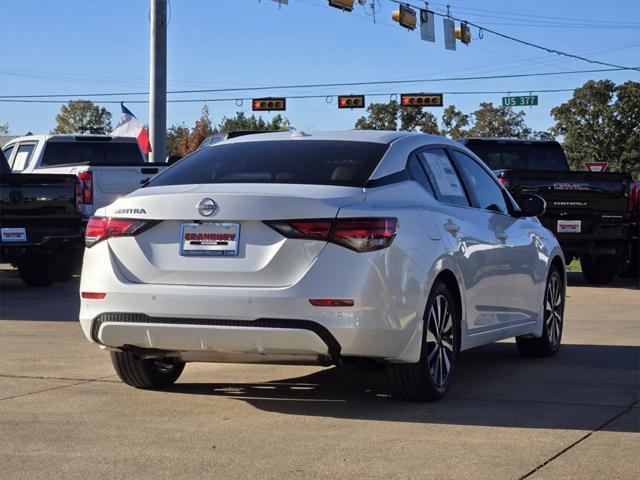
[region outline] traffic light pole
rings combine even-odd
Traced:
[[[167,45],[167,0],[150,0],[151,4],[150,11],[150,90],[149,119],[150,141],[152,148],[149,161],[164,162],[166,157],[166,111]]]

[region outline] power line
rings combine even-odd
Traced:
[[[625,67],[617,67],[613,68],[553,72],[542,72],[515,74],[511,74],[476,76],[416,79],[370,81],[329,83],[261,86],[211,89],[173,90],[166,93],[173,94],[214,93],[259,91],[266,90],[276,90],[343,87],[384,85],[422,83],[452,81],[486,80],[564,75],[588,73],[598,73],[629,70]],[[0,100],[17,99],[56,98],[102,97],[113,96],[148,95],[148,91],[143,92],[90,93],[78,94],[49,94],[27,95],[6,95],[0,96]]]
[[[625,70],[633,70],[640,71],[640,67],[627,67],[619,65],[591,59],[559,50],[547,47],[523,40],[517,38],[482,26],[475,23],[458,18],[447,13],[433,12],[433,13],[438,16],[445,18],[449,18],[460,22],[464,22],[471,26],[478,28],[481,32],[487,32],[492,34],[521,44],[548,52],[584,61],[589,63],[618,68]],[[389,0],[394,3],[408,5],[420,11],[422,7],[398,0]]]
[[[502,91],[461,91],[437,92],[446,95],[462,95],[517,94],[549,93],[570,92],[575,91],[575,87],[566,89],[533,89]],[[227,98],[182,99],[173,99],[167,100],[167,103],[203,103],[226,102],[236,102],[236,106],[240,108],[244,105],[244,102],[250,102],[254,99],[251,97],[229,97]],[[0,98],[0,102],[13,103],[60,104],[61,100],[20,99],[6,99]],[[287,96],[286,99],[312,99],[323,98],[327,100],[327,103],[333,103],[330,101],[338,95],[334,93],[326,94],[300,95]],[[387,96],[391,99],[398,96],[400,92],[388,92],[384,93],[367,93],[366,96],[373,97]],[[132,104],[145,104],[149,102],[148,100],[129,100],[125,103]],[[99,103],[103,104],[120,104],[120,101],[107,100]]]

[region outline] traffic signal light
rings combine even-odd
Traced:
[[[392,12],[392,20],[397,22],[403,27],[412,30],[416,28],[417,20],[416,11],[409,7],[401,4],[400,9]]]
[[[252,104],[252,110],[255,111],[282,111],[286,110],[286,98],[277,98],[269,97],[265,98],[253,99]]]
[[[401,94],[401,107],[439,107],[443,106],[443,94]]]
[[[365,95],[349,95],[347,96],[338,96],[338,108],[342,109],[345,108],[353,109],[354,108],[364,108],[365,104]]]
[[[455,37],[467,46],[471,43],[471,31],[466,22],[462,22],[459,28],[455,28]]]
[[[329,6],[341,9],[347,11],[351,12],[353,9],[354,0],[329,0]]]

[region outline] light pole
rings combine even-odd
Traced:
[[[164,162],[166,157],[166,111],[167,45],[167,0],[151,0],[150,15],[150,90],[149,119],[150,141],[152,148],[150,160],[157,162]]]

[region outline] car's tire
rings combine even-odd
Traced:
[[[589,283],[602,285],[610,283],[613,279],[615,277],[618,263],[616,257],[608,255],[595,256],[585,255],[580,258],[582,271],[584,277]]]
[[[517,347],[519,351],[523,356],[532,357],[548,357],[557,353],[560,347],[562,335],[564,315],[565,287],[560,273],[554,265],[549,273],[544,295],[543,320],[543,328],[541,337],[521,336],[516,338]]]
[[[184,362],[176,361],[172,359],[147,359],[130,352],[111,352],[111,359],[115,370],[119,378],[125,383],[136,388],[147,389],[153,389],[166,387],[174,384],[181,374],[185,366]]]
[[[412,401],[437,401],[446,394],[454,374],[456,358],[459,352],[460,338],[460,314],[453,296],[444,282],[437,280],[430,293],[425,311],[420,360],[416,363],[387,363],[387,370],[394,395],[399,398]]]
[[[22,280],[27,286],[34,287],[46,287],[52,285],[56,280],[58,263],[54,255],[35,255],[28,258],[22,259],[17,263],[18,273]]]

